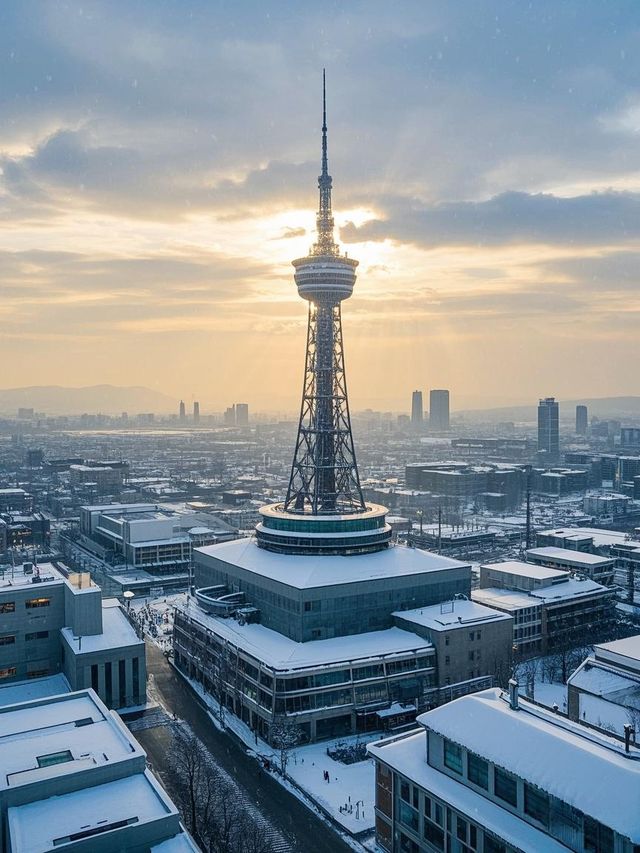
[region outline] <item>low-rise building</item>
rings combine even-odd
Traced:
[[[544,587],[565,582],[571,574],[567,571],[515,560],[508,560],[503,562],[480,565],[480,588],[486,588],[491,587],[525,592]]]
[[[609,586],[613,583],[616,560],[611,557],[606,557],[595,554],[579,552],[574,550],[548,546],[537,548],[533,548],[526,551],[526,557],[528,562],[547,567],[581,574],[604,585]]]
[[[70,484],[75,487],[86,487],[93,486],[92,491],[98,495],[118,494],[122,490],[123,482],[123,469],[119,467],[113,467],[107,465],[88,464],[72,464],[69,469]]]
[[[0,513],[14,512],[27,514],[31,512],[33,507],[33,496],[21,488],[4,488],[0,490]]]
[[[636,853],[640,845],[640,750],[633,744],[626,745],[518,697],[515,681],[509,697],[494,689],[466,696],[421,715],[419,729],[369,745],[368,749],[376,764],[376,840],[381,849],[390,853],[432,853],[436,851],[477,851],[481,853],[560,853],[567,851],[602,853]]]
[[[0,685],[62,673],[74,690],[91,686],[109,707],[135,706],[146,702],[145,644],[137,635],[116,599],[102,599],[101,590],[91,579],[89,573],[72,572],[62,565],[48,563],[35,567],[31,564],[5,569],[0,578]]]
[[[8,853],[62,849],[86,853],[109,853],[116,850],[156,853],[169,849],[178,853],[197,853],[197,848],[182,827],[178,811],[160,784],[146,767],[146,754],[116,714],[109,711],[91,689],[21,702],[0,708],[0,847]]]
[[[593,652],[568,679],[568,711],[570,718],[616,733],[620,738],[625,736],[625,726],[633,727],[635,739],[640,739],[640,635],[595,645]]]

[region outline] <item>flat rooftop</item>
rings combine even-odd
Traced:
[[[418,549],[396,545],[374,553],[349,556],[333,555],[295,555],[274,553],[258,547],[255,540],[251,537],[195,549],[196,554],[214,558],[262,577],[267,578],[297,589],[309,589],[342,584],[406,576],[451,569],[469,567],[469,564]]]
[[[529,549],[526,553],[528,556],[565,561],[571,565],[579,566],[581,565],[593,567],[602,565],[607,566],[613,564],[613,558],[609,558],[594,554],[556,547],[549,546]]]
[[[540,607],[543,603],[539,600],[533,598],[526,593],[499,588],[490,587],[472,590],[472,600],[487,606],[512,611],[530,607]]]
[[[611,588],[602,585],[590,579],[576,579],[572,578],[567,581],[560,584],[533,589],[530,594],[532,598],[538,598],[548,603],[552,603],[555,601],[577,598],[587,595],[606,592],[612,592]]]
[[[42,853],[56,849],[73,835],[85,832],[87,839],[111,831],[114,849],[119,849],[118,828],[110,826],[121,821],[129,821],[141,824],[150,822],[176,812],[149,773],[145,772],[82,790],[51,797],[24,805],[9,808],[7,814],[9,830],[13,849]]]
[[[0,708],[11,705],[71,692],[71,688],[62,672],[54,675],[14,682],[0,687]]]
[[[569,576],[569,572],[565,570],[555,569],[515,560],[511,560],[503,562],[497,563],[482,564],[480,568],[522,577],[531,578],[538,580],[549,581],[555,580]]]
[[[604,529],[585,527],[563,527],[559,528],[552,528],[542,531],[537,531],[538,535],[545,536],[556,536],[575,541],[582,541],[588,538],[592,538],[595,547],[604,547],[628,542],[627,534],[623,532]],[[640,540],[639,542],[629,544],[636,544],[640,545]]]
[[[596,658],[600,660],[605,660],[609,662],[615,662],[634,670],[640,670],[640,634],[630,637],[605,643],[597,644],[594,648]]]
[[[638,806],[638,794],[640,790],[640,750],[632,746],[630,755],[625,755],[624,744],[520,699],[519,711],[514,711],[500,695],[500,689],[493,689],[463,697],[422,715],[418,719],[421,724],[505,769],[511,769],[514,773],[615,830],[636,844],[640,843],[640,810]],[[546,845],[529,849],[548,850]]]
[[[11,567],[12,566],[0,568],[0,589],[4,589],[8,587],[33,587],[34,591],[39,589],[52,582],[60,583],[65,580],[64,575],[51,563],[44,563],[36,565],[30,573],[25,573],[22,565]],[[34,577],[40,577],[40,581],[34,582]]]
[[[464,600],[457,600],[406,611],[395,611],[393,615],[435,631],[448,631],[453,629],[474,626],[480,626],[492,622],[505,621],[511,618],[503,612],[497,611],[474,601]]]
[[[143,645],[144,641],[139,638],[120,606],[118,599],[103,599],[102,604],[102,614],[103,630],[101,634],[93,635],[83,635],[81,639],[76,636],[71,628],[67,627],[60,630],[62,634],[71,648],[78,653],[86,653],[119,648],[138,644]]]
[[[199,608],[192,599],[185,605],[179,605],[176,609],[274,669],[282,671],[312,668],[317,666],[343,663],[404,654],[414,651],[430,652],[434,647],[430,642],[408,631],[397,628],[301,643],[293,640],[260,624],[250,624],[240,625],[235,619],[225,619],[209,615]]]
[[[79,771],[131,757],[134,753],[143,754],[133,738],[119,719],[108,711],[91,691],[79,692],[7,706],[0,711],[0,790],[14,787],[67,773]],[[61,763],[41,766],[37,758],[68,752],[68,757]],[[42,848],[27,846],[18,849],[33,850]]]

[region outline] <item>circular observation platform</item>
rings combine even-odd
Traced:
[[[295,279],[299,295],[303,298],[315,303],[320,302],[335,304],[349,298],[352,294],[356,279],[355,270],[359,261],[338,255],[312,255],[292,261],[295,268]]]
[[[285,511],[283,503],[264,506],[259,511],[263,519],[256,525],[257,544],[264,549],[283,554],[316,555],[352,555],[370,553],[387,548],[391,537],[392,529],[386,522],[387,507],[367,503],[366,511],[339,515],[314,515],[310,513],[293,513]]]

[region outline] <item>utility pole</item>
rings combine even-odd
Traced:
[[[438,553],[441,553],[442,541],[442,507],[441,502],[438,507]]]
[[[525,541],[527,551],[531,546],[531,510],[530,506],[531,490],[531,472],[532,470],[531,465],[527,465],[526,468],[526,537]]]

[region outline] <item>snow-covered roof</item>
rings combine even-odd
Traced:
[[[435,631],[447,631],[457,628],[467,628],[471,626],[480,626],[487,623],[507,620],[511,618],[506,614],[470,600],[455,600],[455,601],[404,611],[397,611],[393,615]]]
[[[425,789],[474,822],[481,816],[482,826],[518,850],[539,851],[546,853],[567,853],[567,848],[544,833],[463,784],[430,766],[426,760],[426,733],[422,730],[371,744],[367,747],[369,753]]]
[[[29,679],[0,686],[0,708],[10,705],[70,692],[71,688],[62,672],[54,675],[40,678]]]
[[[640,634],[635,636],[596,645],[594,648],[596,658],[617,664],[635,671],[640,672]]]
[[[578,566],[582,565],[589,566],[610,565],[613,563],[613,559],[594,554],[556,547],[550,546],[546,547],[532,548],[526,552],[527,556],[560,560],[572,565]]]
[[[119,719],[109,714],[96,697],[87,690],[74,693],[12,705],[0,710],[0,789],[11,788],[24,784],[129,758],[135,753],[142,756],[142,752]],[[40,767],[36,758],[67,750],[71,752],[72,760],[47,767]],[[76,721],[90,721],[78,726]],[[27,846],[19,849],[42,849]]]
[[[142,645],[143,641],[138,637],[121,608],[117,599],[104,599],[102,603],[102,616],[103,630],[101,634],[91,635],[83,635],[80,640],[70,627],[61,628],[61,633],[71,648],[78,654],[125,647],[138,644]]]
[[[187,833],[184,831],[169,839],[151,847],[151,853],[199,853],[199,849],[191,839]]]
[[[640,843],[640,810],[638,806],[640,791],[640,753],[634,746],[630,756],[625,755],[623,744],[521,700],[519,711],[514,711],[500,695],[500,689],[492,689],[461,698],[421,715],[418,719],[421,724],[535,785],[615,830],[636,844]],[[530,849],[548,849],[544,846]]]
[[[575,672],[569,677],[568,684],[580,690],[598,696],[607,698],[610,702],[630,704],[636,707],[640,706],[640,674],[626,673],[616,669],[608,664],[599,662],[591,658],[587,658]]]
[[[544,531],[538,531],[538,536],[554,536],[574,540],[582,540],[586,538],[592,538],[595,547],[608,546],[627,542],[627,534],[623,532],[589,527],[566,527],[564,528],[551,528]]]
[[[216,617],[205,613],[191,599],[187,605],[178,605],[177,609],[228,641],[276,670],[292,670],[409,653],[414,651],[429,652],[434,646],[428,641],[410,632],[395,627],[379,631],[305,642],[297,642],[260,624],[249,624],[241,625],[235,620]]]
[[[576,579],[572,578],[565,582],[551,586],[543,587],[532,590],[530,594],[532,597],[541,599],[548,603],[600,593],[610,593],[611,589],[589,579]]]
[[[176,814],[176,810],[149,772],[149,771],[81,790],[56,796],[8,809],[7,817],[13,850],[47,851],[55,849],[60,843],[55,841],[86,830],[136,817],[136,824],[147,823],[172,814]],[[118,848],[117,831],[113,841],[114,848]]]
[[[498,563],[490,563],[482,564],[481,568],[496,572],[507,573],[512,575],[546,581],[566,577],[569,573],[565,570],[556,569],[516,560],[509,560]]]
[[[472,590],[472,599],[487,606],[503,610],[514,611],[524,608],[539,607],[543,604],[541,601],[531,598],[527,593],[498,588],[489,587]]]
[[[418,549],[398,545],[373,553],[349,556],[335,555],[302,555],[279,554],[258,547],[254,538],[245,538],[194,549],[197,555],[212,557],[258,575],[298,589],[317,588],[327,586],[425,573],[465,567],[469,564]]]

